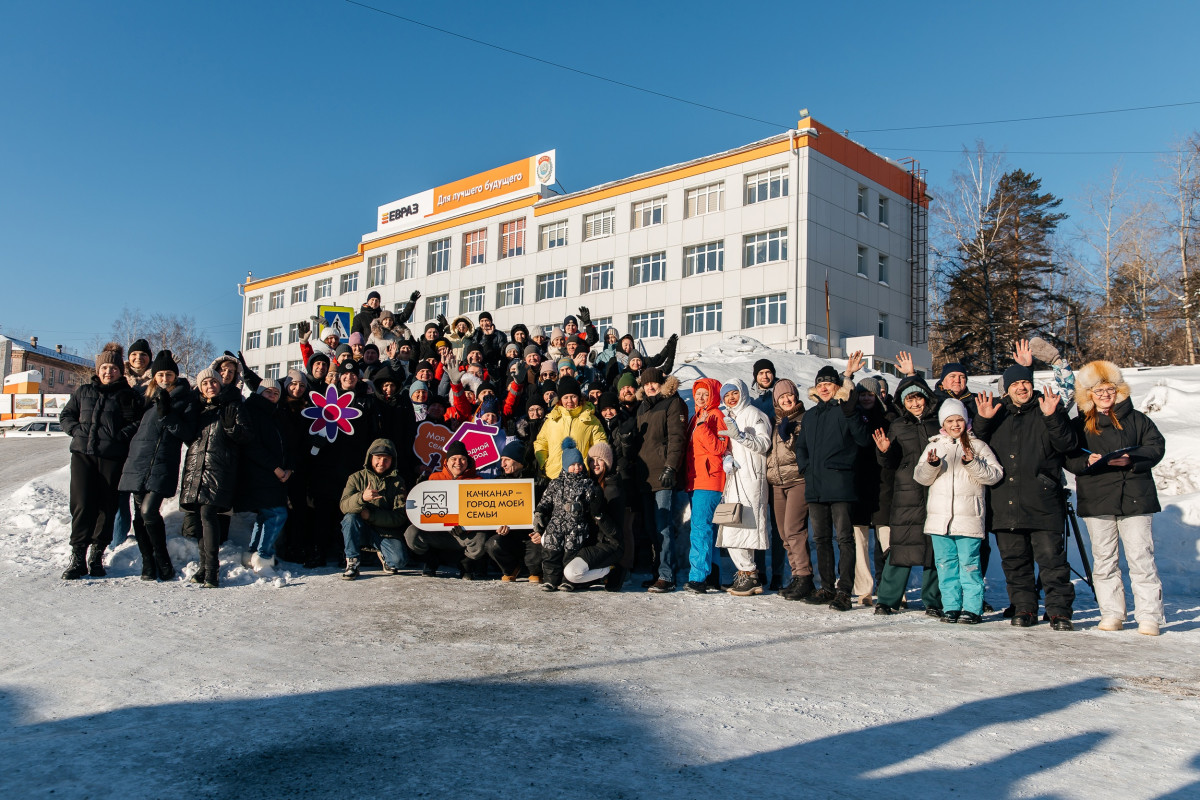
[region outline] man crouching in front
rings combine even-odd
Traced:
[[[397,452],[392,440],[380,438],[373,441],[368,451],[364,468],[350,475],[341,497],[339,509],[343,512],[342,529],[345,547],[346,569],[342,576],[346,580],[353,580],[359,576],[359,555],[361,547],[372,547],[377,549],[385,573],[396,574],[407,564],[408,556],[403,536],[408,520],[405,508],[406,488],[397,466]]]

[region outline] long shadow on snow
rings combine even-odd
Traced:
[[[153,797],[175,794],[196,797],[273,797],[472,796],[639,797],[669,790],[706,788],[737,796],[752,786],[754,796],[792,797],[801,785],[806,796],[892,796],[965,789],[980,797],[1007,797],[1020,780],[1078,757],[1108,736],[1097,730],[1023,748],[1003,758],[966,767],[926,768],[891,776],[873,774],[989,725],[1032,719],[1102,695],[1108,682],[1094,678],[1057,688],[1019,693],[966,703],[941,713],[828,736],[775,751],[702,764],[711,752],[681,752],[672,738],[671,718],[653,719],[628,708],[619,692],[592,683],[527,683],[453,681],[377,686],[252,700],[206,701],[124,709],[83,717],[25,725],[19,697],[0,693],[4,730],[0,738],[0,797]],[[743,731],[751,747],[755,731]]]

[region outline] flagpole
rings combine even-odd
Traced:
[[[827,358],[831,358],[831,344],[830,321],[830,306],[829,283],[829,272],[827,268],[826,272],[824,288],[825,294],[825,310],[827,350]]]

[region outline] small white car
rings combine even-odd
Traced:
[[[67,435],[62,430],[59,420],[54,417],[38,417],[27,420],[19,420],[17,426],[2,429],[2,435],[6,438],[31,437],[63,437]]]

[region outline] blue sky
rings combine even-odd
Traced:
[[[374,229],[375,207],[414,192],[548,149],[558,150],[558,178],[569,191],[764,138],[796,123],[799,108],[889,157],[920,157],[935,192],[977,138],[1035,175],[1073,211],[1087,184],[1103,182],[1118,161],[1130,173],[1150,173],[1160,150],[1200,127],[1200,106],[1014,124],[907,130],[913,126],[1066,113],[1200,100],[1193,54],[1200,7],[1192,3],[882,3],[796,4],[747,2],[530,4],[365,2],[437,26],[606,76],[768,121],[766,125],[625,89],[454,38],[338,0],[95,3],[9,0],[0,10],[0,262],[6,289],[0,296],[0,332],[39,336],[42,343],[80,348],[107,331],[122,307],[189,312],[221,348],[237,345],[240,305],[235,286],[251,270],[261,278],[352,253],[361,234]],[[1079,151],[1121,151],[1126,154],[1067,155]]]

